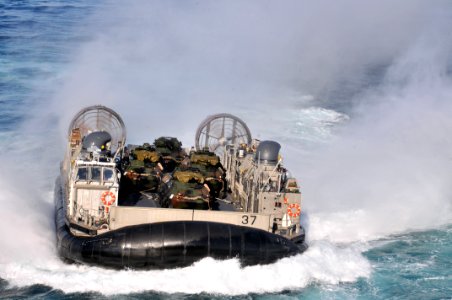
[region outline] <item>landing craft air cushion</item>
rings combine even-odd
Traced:
[[[195,147],[185,150],[176,138],[162,137],[155,140],[153,144],[126,145],[126,132],[124,123],[119,115],[109,108],[102,106],[92,106],[83,109],[74,117],[69,127],[67,149],[55,190],[57,247],[60,257],[66,261],[113,268],[158,269],[188,266],[205,257],[220,259],[238,258],[243,265],[269,264],[281,258],[298,254],[306,249],[304,228],[300,225],[301,203],[301,193],[297,182],[284,167],[279,152],[280,146],[277,142],[252,139],[249,129],[243,121],[230,114],[212,115],[202,122],[196,133]]]

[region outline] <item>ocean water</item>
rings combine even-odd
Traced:
[[[45,0],[29,1],[0,1],[0,251],[0,299],[42,298],[61,299],[149,299],[452,299],[452,143],[450,138],[452,107],[452,5],[445,1],[346,1],[340,5],[325,1],[289,1],[277,4],[270,1],[132,1]],[[301,255],[283,259],[271,265],[241,268],[236,260],[218,261],[207,258],[187,268],[158,271],[112,270],[62,263],[56,255],[53,218],[53,187],[64,152],[66,130],[72,116],[83,106],[101,103],[116,110],[126,122],[129,143],[143,143],[162,135],[179,136],[187,147],[192,145],[196,128],[206,115],[229,111],[246,121],[256,138],[278,140],[282,145],[285,164],[302,184],[304,225],[307,229],[309,249]]]

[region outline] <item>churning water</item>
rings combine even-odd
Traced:
[[[289,1],[277,4],[271,1],[230,2],[166,1],[111,1],[61,0],[15,1],[0,0],[0,298],[97,298],[101,297],[166,298],[307,298],[385,298],[443,299],[452,298],[452,172],[451,114],[452,100],[452,6],[444,1],[379,1],[365,2],[347,0],[340,5],[326,1]],[[53,219],[53,186],[64,151],[66,128],[72,115],[85,105],[102,104],[115,109],[123,118],[128,128],[129,143],[142,143],[163,135],[178,136],[186,146],[192,145],[197,124],[207,115],[219,112],[234,113],[247,122],[254,136],[261,139],[274,139],[281,142],[286,165],[302,183],[304,219],[308,232],[309,249],[301,255],[283,259],[271,265],[241,268],[237,260],[219,261],[207,258],[187,268],[155,271],[115,271],[85,266],[63,264],[56,255]]]

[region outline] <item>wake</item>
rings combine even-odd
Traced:
[[[129,270],[117,271],[79,265],[67,265],[50,256],[40,261],[36,261],[31,264],[19,264],[15,262],[3,263],[0,272],[0,277],[6,279],[11,285],[26,286],[33,284],[43,284],[68,293],[94,291],[107,295],[149,291],[168,293],[181,293],[192,294],[203,293],[229,295],[239,295],[251,293],[261,293],[280,292],[284,290],[299,290],[313,283],[326,284],[337,284],[343,282],[354,282],[360,277],[368,277],[371,273],[371,267],[369,263],[361,254],[359,248],[352,247],[340,248],[328,242],[313,242],[305,253],[292,257],[285,258],[271,265],[255,266],[241,268],[237,259],[222,261],[217,261],[210,258],[206,258],[187,268],[152,271],[137,271]]]

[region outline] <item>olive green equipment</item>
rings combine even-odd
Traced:
[[[171,137],[159,137],[161,138],[157,138],[154,142],[155,147],[158,148],[165,148],[169,150],[170,152],[174,152],[182,150],[182,144],[177,138]]]
[[[183,209],[200,209],[205,210],[210,208],[209,193],[205,186],[198,183],[186,183],[178,181],[173,181],[170,191],[172,197],[170,201],[173,207]]]
[[[190,169],[192,169],[196,170],[202,174],[205,176],[203,177],[214,177],[218,178],[222,176],[224,173],[224,172],[221,167],[209,165],[197,164],[193,164],[192,162]]]
[[[154,163],[158,162],[160,157],[160,156],[156,151],[152,151],[146,150],[142,149],[144,150],[135,150],[134,153],[136,160],[143,161],[148,161]]]
[[[201,173],[190,170],[183,171],[181,170],[177,170],[176,172],[175,170],[173,177],[178,181],[183,183],[196,182],[201,184],[204,183],[204,178],[202,174]]]
[[[173,183],[170,190],[173,195],[181,194],[187,197],[187,199],[190,198],[197,198],[199,197],[203,199],[208,199],[209,194],[207,190],[205,189],[203,185],[195,182],[188,182],[188,183],[177,181],[173,181]]]
[[[130,161],[128,166],[127,167],[126,171],[129,170],[134,170],[140,168],[144,168],[145,164],[144,161],[140,160],[137,160],[135,159]]]
[[[146,162],[138,160],[131,160],[125,171],[124,175],[121,180],[122,187],[130,192],[155,191],[159,189],[160,183],[160,175],[156,171],[154,167],[147,167],[148,164]]]
[[[199,151],[195,152],[190,155],[190,159],[193,164],[199,164],[215,166],[219,164],[220,161],[218,156],[211,152],[205,151]]]
[[[149,144],[149,143],[145,143],[141,146],[139,146],[135,148],[131,151],[130,156],[132,158],[131,161],[135,161],[135,164],[137,164],[136,160],[137,161],[142,162],[144,162],[146,167],[154,167],[157,162],[159,161],[160,157],[159,153],[156,151],[155,147]]]

